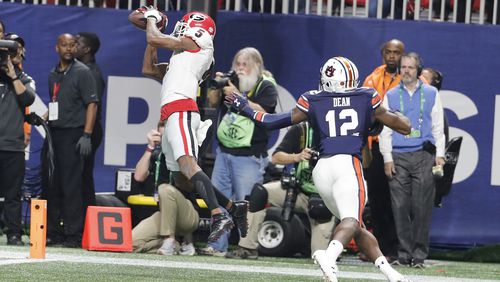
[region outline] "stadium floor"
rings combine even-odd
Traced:
[[[304,258],[283,258],[261,257],[257,260],[232,260],[223,258],[200,256],[187,257],[183,256],[172,256],[168,257],[149,254],[116,253],[104,252],[92,252],[80,249],[54,248],[47,248],[46,260],[29,259],[29,246],[21,247],[7,246],[3,235],[0,239],[0,281],[135,281],[139,280],[146,281],[293,281],[321,281],[322,274],[318,267],[314,265],[310,259]],[[459,281],[463,282],[484,281],[495,281],[500,282],[500,264],[453,262],[449,261],[427,260],[427,268],[420,270],[403,267],[396,268],[407,276],[413,281],[431,282],[438,281]],[[384,277],[375,269],[371,263],[362,262],[354,256],[344,255],[339,263],[340,275],[340,281],[385,281]],[[23,238],[26,243],[28,238]]]

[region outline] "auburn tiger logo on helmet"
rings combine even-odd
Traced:
[[[333,57],[328,60],[323,66],[320,71],[320,89],[325,91],[334,92],[340,92],[340,93],[357,88],[359,81],[359,75],[358,70],[354,63],[348,59],[344,57]]]

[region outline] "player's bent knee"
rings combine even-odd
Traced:
[[[258,183],[256,183],[253,188],[250,195],[249,202],[249,211],[252,212],[257,212],[264,209],[267,203],[268,199],[268,193],[266,189],[262,184]]]

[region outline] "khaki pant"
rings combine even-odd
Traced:
[[[190,201],[186,199],[182,193],[172,185],[166,184],[162,184],[158,187],[160,211],[141,221],[132,231],[132,236],[134,252],[156,252],[161,246],[166,236],[190,236],[193,231],[197,229],[199,221],[199,216],[197,212]]]
[[[326,249],[330,240],[334,226],[333,216],[331,220],[325,223],[318,223],[316,220],[309,218],[311,229],[311,253],[320,249]],[[250,249],[258,249],[258,231],[265,218],[266,213],[265,209],[254,213],[249,212],[248,217],[249,227],[247,236],[245,238],[241,238],[239,242],[239,246]],[[285,199],[286,191],[282,187],[280,181],[276,181],[274,182],[266,183],[264,186],[268,193],[268,203],[273,206],[282,207]],[[294,210],[298,212],[302,212],[308,215],[308,203],[309,197],[303,193],[299,193],[297,199]]]

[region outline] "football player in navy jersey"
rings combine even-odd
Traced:
[[[367,200],[367,192],[361,165],[361,151],[374,124],[385,125],[402,134],[409,134],[411,127],[408,118],[396,112],[389,112],[381,104],[381,98],[373,88],[358,88],[358,69],[349,59],[342,57],[333,57],[327,61],[321,69],[320,90],[306,92],[300,96],[294,109],[288,112],[276,114],[268,114],[254,110],[249,107],[246,99],[234,93],[226,96],[226,103],[233,109],[263,124],[269,129],[280,128],[308,120],[314,131],[314,144],[318,144],[320,158],[313,171],[313,180],[319,193],[332,213],[342,221],[334,230],[334,236],[327,249],[314,252],[313,258],[320,266],[327,281],[337,281],[336,274],[338,270],[335,262],[346,244],[353,238],[360,248],[391,282],[409,280],[392,268],[380,250],[376,238],[364,228],[362,221],[362,213]]]

